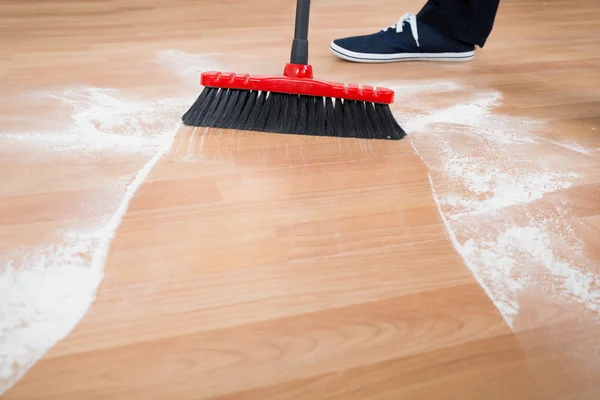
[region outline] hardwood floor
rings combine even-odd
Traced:
[[[410,134],[404,141],[386,142],[185,128],[173,125],[199,92],[198,73],[210,69],[279,74],[288,57],[295,1],[215,1],[5,1],[0,4],[0,81],[5,95],[0,108],[0,286],[10,294],[0,302],[0,387],[3,399],[591,399],[600,398],[600,133],[600,3],[592,0],[502,2],[493,36],[472,62],[463,64],[410,63],[369,66],[338,61],[327,50],[330,39],[385,27],[406,11],[416,12],[422,3],[415,1],[314,1],[311,23],[311,64],[320,77],[342,82],[387,83],[397,90],[396,112]]]

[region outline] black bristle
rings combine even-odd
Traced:
[[[226,128],[229,122],[234,118],[237,107],[239,100],[240,94],[244,91],[238,90],[229,90],[230,94],[227,99],[227,102],[223,106],[224,110],[219,117],[217,121],[215,121],[215,127],[220,128]]]
[[[328,97],[325,100],[325,116],[324,114],[325,122],[325,131],[327,136],[337,136],[337,129],[335,125],[335,114],[334,107],[332,98]]]
[[[209,98],[206,99],[206,103],[205,112],[198,124],[201,126],[208,126],[212,127],[214,126],[212,121],[214,120],[213,115],[218,115],[222,110],[220,108],[223,99],[227,90],[221,90],[223,89],[217,91],[213,98],[209,99]],[[207,100],[211,100],[210,102]]]
[[[272,93],[232,89],[222,89],[206,87],[188,111],[181,117],[184,125],[265,132],[300,134],[306,135],[400,140],[407,135],[396,121],[389,105],[351,100],[346,100],[282,93]]]
[[[271,93],[270,95],[272,102],[269,108],[265,123],[264,130],[266,132],[271,132],[275,133],[279,131],[282,124],[285,117],[284,111],[285,107],[284,100],[286,97],[286,95],[279,93]]]
[[[254,122],[251,130],[256,131],[265,131],[265,128],[270,111],[271,108],[276,108],[274,101],[275,101],[275,96],[271,93],[266,92],[265,95],[265,99],[260,109],[257,109],[256,117],[254,118]]]
[[[235,103],[231,107],[229,111],[229,117],[223,124],[222,128],[227,129],[234,129],[239,118],[247,101],[247,99],[251,93],[250,91],[242,90],[237,90],[238,94]]]
[[[216,90],[212,88],[205,88],[198,97],[194,104],[182,117],[182,121],[192,121],[196,118],[199,113],[201,113],[204,108],[204,101],[211,91]]]
[[[229,109],[227,105],[231,104],[230,100],[234,95],[234,90],[221,90],[221,95],[218,101],[217,100],[217,105],[214,111],[211,115],[207,117],[207,121],[204,123],[210,126],[218,128],[221,127],[223,117],[225,117]]]
[[[335,99],[334,107],[333,120],[333,130],[335,136],[343,136],[352,137],[354,136],[349,136],[346,132],[344,120],[345,116],[345,113],[343,101],[340,99]]]
[[[307,112],[306,119],[307,123],[306,125],[305,134],[310,135],[314,135],[317,130],[315,125],[318,124],[316,115],[318,106],[316,97],[308,97],[307,102]]]
[[[355,106],[356,108],[356,114],[357,126],[359,127],[359,131],[358,135],[360,136],[360,132],[364,132],[367,138],[372,138],[374,131],[370,128],[370,124],[366,109],[366,103],[361,101],[362,102],[356,102]]]
[[[281,123],[281,127],[283,132],[290,133],[295,133],[298,120],[296,116],[298,112],[299,102],[299,95],[285,95],[286,99],[284,105],[284,112]]]
[[[313,102],[310,105],[308,111],[308,117],[309,123],[308,130],[307,134],[314,135],[319,135],[326,130],[325,108],[324,97],[315,97]]]
[[[186,112],[182,118],[184,124],[192,126],[202,126],[202,122],[206,114],[211,107],[210,106],[214,101],[219,90],[215,88],[205,88],[192,107]]]
[[[358,102],[352,100],[348,101],[344,101],[342,105],[344,109],[344,126],[346,131],[348,135],[351,135],[351,137],[360,137],[362,131],[360,125],[360,110]]]
[[[262,91],[264,92],[260,92],[251,110],[247,120],[244,125],[243,131],[244,130],[254,131],[256,129],[255,126],[261,124],[257,120],[263,107],[266,100],[267,92]]]
[[[348,134],[352,137],[366,137],[362,135],[368,134],[368,126],[364,122],[364,117],[366,114],[363,107],[361,107],[361,102],[350,100],[352,101],[344,101],[343,105],[344,109],[344,126]]]
[[[403,139],[406,135],[405,131],[398,125],[388,105],[382,104],[376,104],[375,107],[378,118],[381,122],[383,127],[383,132],[381,137],[387,139]]]
[[[309,96],[300,95],[299,98],[297,109],[295,117],[297,118],[296,128],[294,133],[299,134],[306,134],[307,130],[308,122],[308,112]]]
[[[238,129],[243,130],[248,120],[250,115],[252,112],[258,97],[258,91],[245,91],[248,92],[246,100],[237,119],[232,119],[229,127],[227,128],[234,129]]]
[[[385,133],[383,128],[382,123],[377,116],[374,104],[370,103],[366,103],[365,106],[366,116],[369,122],[368,122],[370,127],[374,138],[380,138]]]

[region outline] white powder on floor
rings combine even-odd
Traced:
[[[223,65],[217,63],[212,59],[217,55],[205,54],[192,54],[174,50],[169,50],[158,53],[158,59],[159,63],[173,72],[179,77],[186,81],[189,86],[187,89],[192,89],[191,93],[198,92],[199,86],[199,78],[201,73],[207,71],[223,71]]]
[[[574,172],[552,171],[532,167],[529,161],[524,161],[513,158],[499,145],[485,146],[474,155],[467,145],[464,149],[460,144],[451,145],[446,142],[446,146],[442,150],[441,154],[444,159],[444,171],[450,179],[458,182],[471,193],[468,197],[464,192],[460,195],[444,197],[441,201],[452,209],[453,214],[468,213],[490,213],[507,207],[529,203],[542,198],[544,194],[571,187],[574,182],[570,181],[580,176]],[[460,134],[467,135],[469,131],[462,129]],[[458,135],[454,135],[448,140],[456,140]]]
[[[568,142],[562,141],[557,141],[544,138],[540,138],[540,139],[564,148],[577,153],[588,155],[594,155],[593,150],[588,149],[581,145],[575,142],[569,141]]]
[[[547,225],[543,222],[532,221],[526,226],[513,226],[490,235],[482,235],[477,238],[469,238],[461,247],[463,256],[479,267],[478,271],[488,283],[498,306],[510,320],[516,316],[520,308],[518,295],[530,285],[536,285],[536,290],[552,297],[556,300],[579,303],[594,313],[600,313],[600,277],[576,264],[581,257],[576,256],[574,260],[563,260],[554,251],[551,239],[553,222]]]
[[[573,171],[563,170],[518,153],[528,146],[538,146],[541,140],[530,132],[540,126],[536,121],[497,116],[494,112],[502,97],[496,92],[484,93],[473,98],[469,90],[453,82],[409,82],[403,86],[387,83],[380,85],[395,88],[401,104],[403,94],[421,115],[400,116],[411,135],[409,139],[431,169],[430,182],[440,214],[453,243],[475,276],[511,325],[520,308],[519,295],[543,281],[547,294],[598,311],[598,278],[586,269],[585,246],[575,247],[569,259],[556,252],[551,242],[553,237],[576,242],[565,215],[558,212],[550,215],[532,214],[522,208],[546,195],[569,187],[578,177]],[[172,127],[198,91],[198,75],[202,70],[219,69],[207,56],[168,51],[159,54],[159,62],[184,78],[187,88],[186,98],[148,101],[128,98],[118,91],[94,88],[74,88],[52,96],[72,109],[70,124],[48,132],[28,133],[0,133],[0,140],[24,143],[47,152],[64,154],[81,158],[125,152],[142,155],[137,169],[115,179],[113,208],[89,208],[90,215],[81,216],[94,222],[84,228],[65,227],[54,245],[34,247],[8,260],[0,260],[0,370],[0,394],[11,386],[57,342],[63,338],[76,326],[94,300],[96,291],[103,277],[104,264],[111,242],[133,196],[153,167],[170,147],[175,134]],[[421,95],[458,92],[468,99],[448,107],[432,107],[429,101],[417,101]],[[452,189],[437,190],[433,177],[442,174],[440,181],[449,182]]]
[[[569,216],[557,204],[553,204],[550,211],[538,211],[540,201],[550,194],[569,188],[581,177],[577,172],[568,169],[569,163],[555,164],[546,161],[543,155],[553,155],[557,148],[535,133],[547,128],[542,122],[523,118],[499,115],[494,111],[501,103],[501,95],[495,91],[479,93],[452,83],[434,82],[422,82],[420,93],[406,92],[403,85],[386,82],[379,85],[395,89],[400,104],[405,97],[415,112],[397,116],[409,134],[409,138],[415,150],[430,168],[430,181],[438,208],[452,242],[473,274],[509,324],[514,327],[520,310],[524,306],[520,300],[523,294],[535,293],[548,301],[582,307],[596,317],[600,314],[600,279],[594,269],[594,263],[586,256],[586,248],[578,238]],[[455,98],[466,99],[446,107],[432,107],[430,102],[418,99],[438,92],[440,88],[453,89]],[[563,146],[576,152],[569,156],[587,155],[591,152],[579,145]],[[568,243],[566,251],[558,252],[556,243]]]
[[[169,150],[175,132],[172,128],[163,132],[161,148],[154,148],[156,142],[151,143],[155,153],[135,172],[115,178],[113,207],[94,207],[92,198],[80,218],[92,221],[88,228],[64,226],[64,232],[56,237],[62,238],[53,245],[26,249],[17,258],[0,259],[0,309],[0,393],[8,389],[58,341],[65,337],[78,323],[94,300],[97,289],[103,278],[103,268],[110,244],[133,196],[158,160]],[[102,141],[99,136],[86,151],[90,151],[97,147],[94,143]],[[151,150],[141,145],[139,152],[145,154]],[[119,183],[123,178],[130,182],[124,186]],[[41,146],[47,150],[47,142],[40,142]],[[60,147],[66,152],[74,150]]]
[[[171,147],[179,125],[180,116],[190,106],[190,98],[146,100],[126,97],[118,89],[84,88],[69,88],[58,94],[52,93],[44,95],[55,99],[71,111],[69,122],[55,127],[46,132],[24,132],[0,133],[0,141],[4,143],[16,142],[30,147],[32,152],[44,152],[77,158],[83,164],[101,157],[124,153],[135,155],[133,169],[115,178],[115,184],[107,195],[113,199],[112,206],[96,205],[90,198],[78,226],[58,226],[57,239],[52,245],[34,246],[23,249],[13,249],[9,258],[0,256],[0,359],[0,394],[12,386],[57,342],[65,337],[79,322],[93,302],[103,277],[104,264],[112,241],[134,195],[154,166]],[[197,55],[194,59],[199,69],[212,63],[205,57]],[[169,59],[169,54],[180,60],[177,52],[165,52],[158,57],[162,63]],[[185,87],[189,93],[198,92],[199,87]],[[182,71],[168,65],[184,75],[189,68]]]
[[[27,133],[0,133],[0,139],[7,139],[31,144],[40,149],[52,152],[66,152],[76,156],[89,157],[91,153],[104,152],[135,153],[144,152],[152,154],[164,146],[164,132],[168,131],[173,123],[176,115],[174,111],[184,109],[186,103],[179,99],[162,99],[151,101],[133,98],[126,98],[118,89],[90,88],[74,88],[58,94],[50,93],[41,93],[37,95],[55,99],[71,111],[70,120],[56,127],[54,131]]]

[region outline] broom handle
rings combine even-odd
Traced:
[[[294,37],[291,54],[290,63],[306,65],[308,64],[308,34],[309,24],[310,4],[310,0],[297,0],[296,12],[295,29]]]

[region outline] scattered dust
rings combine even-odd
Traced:
[[[578,304],[598,314],[598,277],[589,271],[584,246],[574,246],[569,258],[557,253],[552,245],[555,236],[566,243],[578,242],[565,214],[558,212],[543,216],[530,213],[526,205],[571,186],[579,177],[576,171],[564,170],[527,156],[530,146],[538,146],[545,141],[531,133],[544,125],[538,121],[496,115],[493,110],[501,104],[501,95],[495,91],[473,95],[471,90],[453,82],[435,81],[431,82],[411,82],[404,86],[387,82],[379,85],[396,89],[398,101],[404,96],[420,114],[401,117],[413,146],[430,168],[429,177],[436,203],[451,240],[477,279],[511,326],[521,307],[518,296],[542,282],[547,295]],[[64,229],[61,240],[52,246],[30,248],[19,257],[0,263],[0,291],[7,294],[0,301],[0,393],[8,389],[54,345],[73,329],[91,305],[103,276],[103,268],[110,244],[133,196],[153,167],[172,144],[179,116],[198,94],[197,87],[186,84],[197,81],[199,72],[218,68],[208,56],[167,51],[158,54],[158,62],[170,69],[185,81],[188,91],[179,99],[155,100],[127,99],[117,90],[94,88],[75,88],[51,96],[73,109],[70,124],[50,132],[0,134],[0,139],[21,141],[48,152],[65,152],[83,158],[98,153],[131,152],[144,155],[146,161],[136,171],[120,177],[114,207],[110,211],[89,209],[94,223],[84,229]],[[429,101],[418,101],[419,97],[429,94],[458,93],[467,99],[449,107],[432,107]],[[437,188],[434,177],[449,183],[452,190]],[[590,150],[568,144],[575,152],[584,154]]]
[[[539,140],[545,141],[574,152],[587,155],[590,156],[595,154],[590,150],[586,148],[578,143],[570,141],[568,142],[563,142],[565,141],[560,142],[544,138],[539,138]]]
[[[509,325],[514,328],[516,319],[522,306],[519,298],[525,293],[534,293],[550,301],[556,301],[585,308],[596,317],[600,315],[600,279],[594,272],[594,262],[588,258],[586,248],[576,235],[568,214],[554,204],[554,210],[543,212],[535,211],[538,203],[551,193],[558,193],[570,187],[581,177],[578,172],[553,163],[541,158],[539,146],[546,145],[544,153],[553,151],[547,140],[533,133],[547,128],[542,121],[496,114],[495,109],[501,105],[502,95],[494,91],[478,93],[469,88],[438,82],[431,84],[424,82],[416,86],[422,88],[419,93],[410,93],[410,103],[414,108],[408,116],[396,115],[408,132],[413,148],[430,168],[430,181],[437,206],[450,238],[477,280],[500,311]],[[459,99],[458,104],[438,107],[421,98],[437,92],[440,88],[450,88]],[[398,101],[402,102],[406,92],[404,86],[387,82],[380,84],[396,90]],[[578,145],[560,144],[578,153],[588,155],[590,151]],[[556,243],[570,243],[570,247],[559,253],[556,249]],[[439,182],[444,184],[441,188],[437,188]]]
[[[90,257],[105,238],[98,232],[89,233],[67,231],[63,236],[63,242],[43,248],[34,248],[17,260],[9,260],[0,268],[0,347],[0,394],[18,379],[49,349],[61,338],[65,336],[82,317],[94,299],[96,290],[103,276],[101,266],[90,262]]]
[[[59,123],[49,131],[0,133],[0,141],[9,142],[14,141],[31,146],[31,151],[75,157],[83,164],[97,157],[112,157],[123,152],[135,154],[133,168],[114,178],[114,186],[105,188],[113,200],[112,206],[95,206],[93,199],[86,203],[78,225],[57,226],[57,240],[52,244],[13,249],[10,256],[0,256],[0,322],[0,394],[10,388],[57,342],[66,336],[79,322],[95,299],[96,291],[103,278],[104,265],[110,245],[134,195],[154,166],[171,147],[180,125],[180,116],[191,103],[189,98],[163,99],[151,100],[127,97],[117,89],[78,87],[65,90],[59,93],[37,93],[41,98],[53,98],[71,110],[69,122]],[[168,66],[172,69],[181,68],[181,54],[173,51],[159,54],[159,62],[167,65],[171,55],[177,59]],[[208,63],[205,56],[195,56],[191,62],[204,61],[198,64],[201,68]],[[181,73],[188,71],[187,66]]]
[[[58,125],[50,132],[28,133],[0,133],[0,139],[12,140],[30,144],[42,150],[53,152],[64,152],[81,157],[89,157],[91,153],[108,152],[136,153],[143,152],[151,154],[164,147],[165,137],[164,132],[170,131],[173,124],[179,116],[180,110],[185,109],[187,103],[180,99],[162,99],[150,101],[145,99],[127,98],[117,89],[84,87],[69,89],[59,94],[51,93],[40,93],[35,96],[55,99],[71,110],[70,120]]]
[[[187,86],[188,90],[190,88],[199,95],[199,77],[202,72],[214,70],[219,71],[223,71],[223,66],[218,64],[214,60],[217,55],[207,54],[192,54],[174,50],[170,50],[160,52],[157,57],[160,64],[175,73],[178,77],[182,78],[193,85]]]

